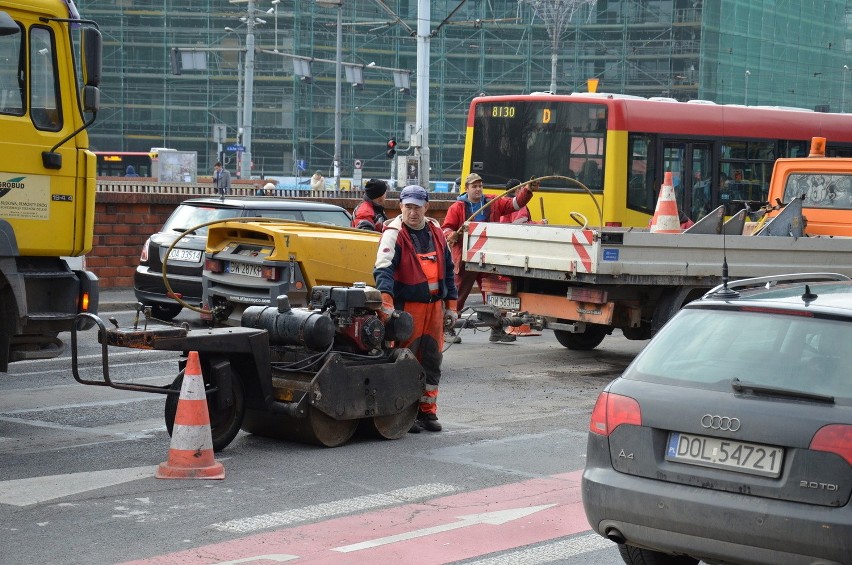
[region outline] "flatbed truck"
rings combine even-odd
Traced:
[[[488,304],[501,311],[519,312],[536,319],[542,327],[553,329],[558,342],[569,349],[590,350],[618,328],[627,339],[647,340],[680,308],[726,280],[789,273],[832,272],[852,276],[852,237],[843,237],[852,223],[852,205],[834,210],[828,229],[825,221],[812,222],[817,234],[808,233],[808,213],[812,213],[807,195],[787,192],[788,201],[783,201],[790,169],[797,175],[797,186],[808,185],[803,176],[821,177],[829,170],[835,181],[838,202],[852,196],[838,178],[852,179],[852,159],[819,158],[819,151],[811,151],[817,158],[779,159],[771,184],[765,217],[757,226],[747,221],[747,209],[726,220],[722,206],[682,233],[653,233],[649,229],[469,222],[464,228],[463,257],[467,269],[487,274]]]

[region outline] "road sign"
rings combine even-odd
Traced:
[[[361,169],[363,164],[362,161],[363,160],[357,159],[354,162],[354,169]]]
[[[230,152],[245,151],[245,146],[244,146],[240,144],[231,144],[226,147],[226,150]]]
[[[297,160],[297,167],[300,172],[305,172],[307,169],[307,161],[305,160]]]
[[[226,140],[227,136],[227,129],[225,124],[214,124],[213,128],[214,138],[214,142],[218,143],[222,143]]]

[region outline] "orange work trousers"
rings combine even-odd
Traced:
[[[438,391],[441,374],[442,352],[444,343],[443,314],[443,301],[439,300],[431,303],[415,302],[405,302],[403,309],[412,316],[414,323],[414,329],[410,339],[400,343],[400,346],[410,349],[425,371],[425,389],[420,401],[419,410],[424,413],[437,414],[437,403]]]

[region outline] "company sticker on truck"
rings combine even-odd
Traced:
[[[9,219],[49,220],[50,210],[50,178],[43,175],[26,175],[22,176],[10,173],[0,172],[0,216]]]

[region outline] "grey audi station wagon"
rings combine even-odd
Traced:
[[[709,563],[770,564],[851,564],[852,558],[852,283],[846,276],[830,274],[797,274],[741,280],[718,287],[685,307],[665,325],[621,375],[601,392],[591,417],[582,493],[587,519],[594,530],[616,543],[625,563],[649,565]]]

